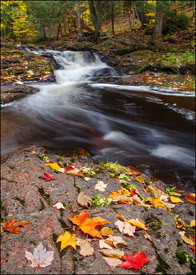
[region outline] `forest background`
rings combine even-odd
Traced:
[[[87,1],[1,1],[1,41],[8,43],[21,44],[29,46],[34,46],[51,47],[57,49],[66,49],[67,47],[84,48],[95,50],[95,51],[107,53],[116,59],[123,67],[131,63],[134,71],[138,73],[143,73],[149,71],[183,75],[188,76],[181,79],[174,79],[170,85],[174,87],[178,81],[178,88],[193,90],[195,89],[195,1],[99,1],[89,0]],[[158,80],[149,78],[144,80],[150,83],[153,81],[158,83]],[[159,83],[164,83],[164,76]]]

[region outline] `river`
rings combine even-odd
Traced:
[[[23,145],[34,144],[44,146],[48,151],[63,154],[71,153],[75,148],[82,147],[91,152],[95,160],[104,160],[117,161],[124,165],[133,165],[143,172],[160,179],[169,185],[190,191],[194,191],[195,141],[194,123],[195,117],[194,93],[187,91],[182,92],[177,90],[157,87],[123,85],[123,79],[126,79],[126,75],[119,75],[96,55],[88,52],[58,51],[36,49],[33,53],[38,54],[51,53],[59,66],[54,72],[56,79],[56,83],[29,83],[29,85],[39,88],[40,92],[28,96],[24,98],[2,106],[1,111],[2,116],[1,131],[1,151],[3,155]]]

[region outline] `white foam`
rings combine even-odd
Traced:
[[[169,159],[186,165],[193,166],[195,165],[195,157],[192,150],[178,146],[169,144],[161,144],[155,149],[150,150],[151,154],[157,157]]]

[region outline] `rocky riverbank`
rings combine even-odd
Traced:
[[[195,262],[194,258],[195,238],[194,226],[195,212],[194,197],[190,198],[179,192],[172,193],[166,189],[164,183],[143,174],[133,167],[124,167],[116,163],[103,163],[95,164],[86,152],[82,150],[78,151],[71,157],[49,154],[44,148],[33,146],[17,150],[4,160],[1,167],[1,211],[2,225],[1,240],[2,244],[1,259],[1,274],[34,274],[35,270],[40,274],[194,274]],[[111,246],[110,251],[118,249],[117,255],[121,263],[124,259],[124,254],[134,254],[139,251],[144,253],[149,261],[140,270],[132,269],[127,269],[109,264],[104,257],[109,252],[102,254],[98,237],[93,237],[89,234],[85,234],[69,220],[78,214],[85,213],[88,208],[89,218],[100,217],[108,222],[104,227],[110,227],[109,234],[101,233],[102,240],[106,240],[110,234],[121,238],[125,241],[127,245],[120,245],[116,248]],[[25,251],[33,252],[40,243],[49,251],[54,251],[54,258],[49,266],[35,268],[30,266],[31,262],[27,260]],[[60,250],[60,243],[55,241],[66,231],[76,235],[76,241],[80,239],[88,240],[92,248],[86,251],[88,255],[81,253],[78,245],[73,249],[73,243],[69,243],[64,249]],[[141,219],[135,224],[132,235],[129,230],[123,232],[115,223],[119,220],[123,223],[131,219]],[[14,218],[18,223],[18,227],[8,223]],[[15,227],[21,230],[18,234],[14,234]],[[100,232],[102,226],[99,226],[95,228]],[[183,237],[184,232],[189,241]],[[60,203],[58,208],[56,203]]]

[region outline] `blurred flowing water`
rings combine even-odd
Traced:
[[[162,180],[181,189],[194,191],[195,141],[194,123],[195,115],[195,101],[193,92],[182,92],[172,89],[144,86],[119,85],[126,76],[119,76],[115,70],[99,59],[98,55],[89,52],[59,51],[35,49],[34,54],[43,54],[48,53],[52,54],[58,65],[58,69],[54,71],[56,78],[56,83],[29,83],[33,86],[39,88],[40,92],[28,96],[24,98],[2,106],[1,117],[1,151],[3,155],[23,145],[33,144],[42,145],[50,151],[62,154],[67,154],[79,147],[83,147],[93,154],[94,159],[116,161],[122,164],[136,166],[139,170]]]

